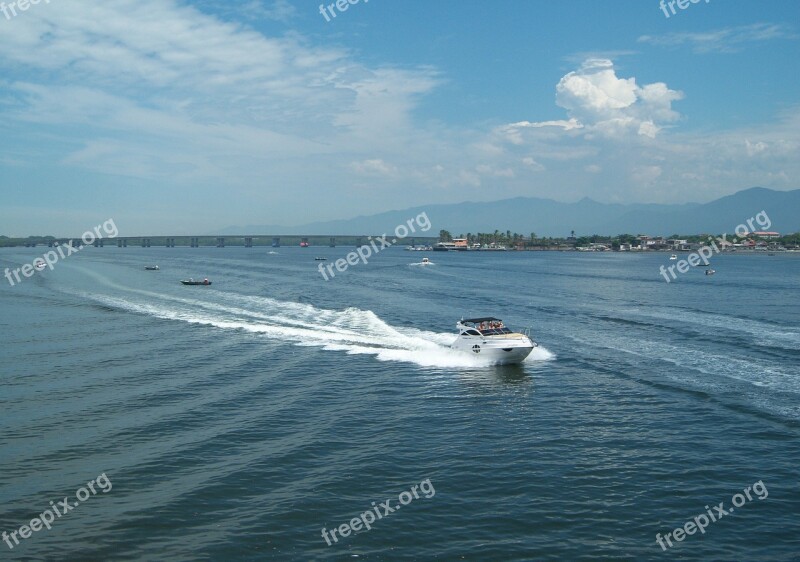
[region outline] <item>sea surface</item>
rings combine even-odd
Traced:
[[[0,560],[365,560],[800,560],[800,254],[715,256],[716,276],[695,268],[668,284],[659,274],[659,265],[670,265],[667,254],[487,253],[421,253],[392,248],[325,281],[317,268],[344,256],[353,248],[88,248],[13,286],[0,279],[0,531],[11,534],[65,497],[78,506],[11,548],[0,541]],[[459,317],[497,315],[513,327],[530,327],[539,346],[521,366],[491,367],[449,349]],[[664,550],[655,540],[721,504],[728,514]],[[323,536],[387,501],[395,508],[366,528],[328,542]],[[29,263],[48,248],[0,249],[0,271]],[[86,485],[104,474],[111,488],[90,494]],[[180,278],[211,278],[210,287],[184,287]],[[434,266],[410,265],[425,256]]]

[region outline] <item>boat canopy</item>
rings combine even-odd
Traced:
[[[465,323],[471,323],[478,324],[484,322],[503,322],[499,319],[494,317],[480,317],[482,318],[464,319],[460,322]]]

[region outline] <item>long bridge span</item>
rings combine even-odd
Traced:
[[[112,238],[99,238],[92,240],[83,240],[79,237],[53,238],[27,241],[24,245],[29,247],[44,245],[51,247],[71,243],[76,248],[89,245],[97,247],[109,246],[122,248],[127,247],[188,247],[192,248],[207,247],[223,248],[228,247],[277,247],[286,246],[311,247],[362,246],[370,243],[371,239],[378,236],[362,235],[311,235],[307,236],[293,235],[252,235],[194,236],[190,235],[174,236],[119,236]],[[431,237],[410,236],[398,241],[394,245],[434,245],[439,238]]]

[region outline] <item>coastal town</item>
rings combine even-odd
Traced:
[[[689,252],[697,250],[713,241],[721,252],[769,252],[800,251],[800,233],[785,235],[772,231],[759,231],[747,232],[740,236],[701,234],[689,236],[674,235],[670,237],[658,236],[622,234],[614,237],[597,235],[576,237],[574,230],[567,238],[539,237],[533,232],[528,236],[516,233],[495,231],[492,233],[464,234],[454,237],[446,230],[441,230],[437,244],[430,246],[409,246],[409,250],[458,251],[560,251],[603,252],[607,251],[630,252],[660,251],[671,252]]]

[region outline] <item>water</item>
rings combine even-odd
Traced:
[[[714,258],[715,277],[694,269],[669,285],[657,274],[668,255],[541,253],[422,254],[391,249],[324,282],[312,257],[342,258],[352,248],[253,248],[87,248],[17,286],[1,287],[0,530],[10,533],[104,472],[112,485],[11,549],[0,541],[2,559],[143,560],[662,560],[800,560],[799,434],[800,256],[722,255]],[[531,327],[540,346],[522,366],[488,367],[448,349],[458,317],[497,315],[514,327]],[[655,539],[721,503],[760,480],[769,496],[749,502],[663,553]],[[321,531],[334,529],[428,478],[434,495],[419,497],[360,532],[327,544]],[[0,268],[17,267],[43,252],[43,248],[0,250]],[[211,287],[183,287],[180,278],[211,278]],[[426,254],[436,266],[410,267]],[[143,266],[158,263],[160,272],[144,271]]]

